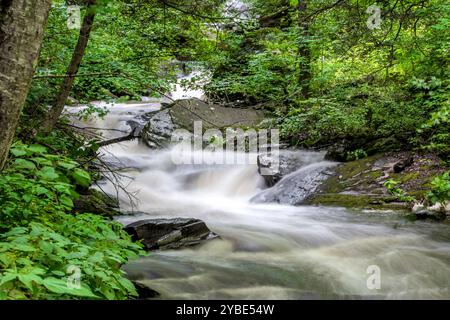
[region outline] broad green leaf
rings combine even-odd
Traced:
[[[30,161],[23,159],[16,159],[14,162],[14,166],[17,168],[23,169],[32,170],[36,169],[36,167],[34,163]]]
[[[32,151],[34,153],[39,154],[43,154],[47,152],[47,148],[41,145],[35,144],[28,146],[28,150]]]
[[[33,282],[37,283],[38,284],[42,283],[42,278],[34,274],[30,273],[25,275],[19,274],[18,277],[19,281],[22,282],[31,292],[33,289]]]
[[[37,175],[42,179],[50,181],[54,181],[54,180],[58,179],[59,175],[58,175],[53,167],[51,167],[45,166],[47,167],[43,167],[40,171],[38,171]]]
[[[51,195],[51,193],[47,188],[40,186],[36,188],[35,189],[35,194],[40,195],[45,194],[50,197]]]
[[[91,182],[91,178],[88,172],[84,170],[80,169],[75,169],[72,175],[72,176],[77,184],[84,187],[88,187],[89,186]]]
[[[22,148],[11,148],[10,152],[14,155],[14,156],[19,157],[26,155],[27,155],[27,151],[26,151]]]
[[[58,161],[58,166],[59,166],[65,169],[70,170],[76,168],[78,165],[79,164],[74,161],[64,160],[66,161]]]
[[[15,273],[7,273],[5,274],[0,276],[0,287],[6,283],[14,280],[19,276]]]
[[[53,162],[43,157],[36,157],[29,159],[37,164],[45,166],[52,166],[53,164]]]
[[[66,294],[78,296],[83,297],[96,298],[100,298],[94,294],[88,287],[82,285],[80,288],[72,288],[68,286],[68,282],[64,280],[51,277],[47,277],[49,278],[44,279],[43,284],[49,291],[60,294]]]
[[[65,206],[69,208],[72,208],[74,206],[73,202],[70,197],[69,197],[66,195],[61,195],[59,198],[60,203]]]

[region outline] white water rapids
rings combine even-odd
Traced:
[[[128,198],[121,193],[121,210],[128,211],[133,209],[142,213],[118,218],[123,224],[150,217],[188,217],[203,219],[210,229],[221,236],[222,240],[213,240],[198,248],[173,251],[156,252],[125,267],[130,275],[161,293],[161,298],[198,299],[249,299],[354,298],[358,299],[383,298],[404,298],[419,299],[450,298],[450,225],[428,222],[409,222],[394,212],[364,211],[330,207],[298,206],[287,206],[276,204],[252,204],[248,200],[262,190],[264,185],[255,165],[173,165],[169,150],[151,150],[136,140],[108,146],[103,151],[105,158],[115,158],[133,169],[124,170],[122,180],[128,191],[136,193],[137,207],[132,208]],[[150,100],[144,103],[108,105],[109,113],[104,120],[96,119],[90,121],[89,126],[128,131],[129,127],[125,122],[160,107],[160,101]],[[378,266],[381,273],[381,289],[368,289],[368,266]],[[320,154],[298,150],[307,165],[319,162]],[[192,96],[178,86],[174,97]],[[101,186],[105,191],[116,194],[111,184],[106,183]],[[105,131],[105,137],[116,137],[125,133]]]

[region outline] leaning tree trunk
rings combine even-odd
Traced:
[[[299,83],[301,87],[301,93],[303,98],[307,99],[309,95],[309,90],[311,77],[310,60],[310,51],[308,39],[309,39],[309,25],[307,15],[307,0],[299,0],[298,9],[298,25],[300,34],[299,37],[298,58],[299,62]]]
[[[83,20],[79,35],[78,41],[73,53],[70,64],[66,73],[66,76],[61,85],[59,93],[46,117],[44,121],[43,128],[44,132],[50,132],[57,122],[62,112],[73,85],[75,78],[77,74],[88,43],[96,12],[95,11],[95,0],[87,0],[87,10]]]
[[[51,6],[51,0],[0,0],[0,170],[4,167],[24,103],[27,95],[39,54],[43,38],[43,32],[48,18],[48,14]]]

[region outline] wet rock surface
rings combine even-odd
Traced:
[[[257,159],[258,171],[263,178],[265,179],[267,186],[271,187],[278,183],[282,178],[308,164],[322,161],[323,157],[323,153],[311,152],[303,152],[301,153],[295,150],[280,150],[279,153],[278,159],[260,154]]]
[[[170,249],[176,249],[198,245],[207,240],[219,237],[209,229],[204,222],[198,219],[182,218],[175,218],[173,219],[147,219],[138,221],[130,224],[125,227],[125,231],[129,233],[134,241],[141,240],[147,250]]]
[[[316,191],[321,182],[327,179],[329,175],[334,173],[330,170],[335,164],[331,162],[320,162],[318,163],[308,165],[289,174],[284,177],[272,187],[263,191],[251,199],[251,202],[258,203],[276,203],[294,205],[302,204],[305,199]]]
[[[337,167],[335,172],[319,185],[315,192],[304,201],[308,204],[342,206],[356,208],[385,209],[409,209],[409,204],[399,201],[396,197],[389,194],[384,184],[389,178],[399,182],[399,187],[407,194],[418,199],[424,199],[429,189],[430,183],[434,176],[441,174],[446,170],[437,157],[431,154],[424,154],[409,152],[388,152],[341,164]],[[426,216],[419,213],[418,219]]]
[[[236,108],[229,108],[221,106],[209,104],[198,99],[194,99],[179,100],[168,106],[162,110],[148,115],[149,120],[142,130],[142,139],[149,147],[156,148],[163,148],[169,145],[174,130],[179,129],[184,129],[190,132],[194,132],[194,121],[202,121],[202,130],[215,129],[222,130],[229,127],[256,127],[264,118],[265,113],[259,110]]]
[[[150,118],[148,122],[143,129],[141,135],[142,135],[142,139],[149,147],[154,148],[163,148],[168,146],[170,142],[173,131],[179,128],[173,121],[169,109],[165,109],[161,111],[154,113]]]
[[[108,195],[101,192],[95,189],[89,189],[84,193],[80,194],[80,197],[74,201],[74,212],[81,212],[79,213],[87,212],[100,215],[107,217],[112,217],[120,214],[119,209],[119,203],[117,199],[113,196]]]
[[[155,298],[161,295],[156,291],[152,289],[144,284],[140,282],[132,280],[132,282],[135,287],[138,294],[138,296],[137,300],[145,300]]]

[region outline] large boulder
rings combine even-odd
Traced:
[[[407,151],[400,152],[390,152],[378,154],[361,159],[340,164],[335,170],[335,174],[329,176],[327,180],[323,181],[313,194],[305,200],[305,204],[339,206],[354,208],[381,209],[410,209],[410,203],[400,201],[397,196],[391,195],[384,185],[387,180],[392,179],[400,183],[398,187],[408,195],[413,197],[419,201],[426,198],[430,184],[434,177],[443,173],[447,168],[441,164],[441,160],[436,155],[430,154],[414,153]],[[415,207],[416,218],[421,219],[428,216],[429,207]]]
[[[210,231],[204,222],[198,219],[186,218],[175,218],[173,219],[151,219],[141,220],[130,224],[125,227],[125,231],[129,233],[134,241],[142,240],[142,242],[147,250],[168,249],[176,249],[200,244],[204,241],[218,237],[217,235]]]
[[[179,128],[173,121],[169,109],[165,109],[155,113],[151,116],[148,122],[144,127],[141,133],[142,140],[150,147],[155,148],[162,148],[167,146],[170,142],[171,137],[174,130]]]
[[[258,171],[266,181],[267,186],[271,187],[278,183],[282,178],[306,165],[319,162],[323,160],[324,154],[321,152],[315,152],[295,150],[279,150],[279,154],[276,160],[271,157],[263,154],[259,155],[257,159]]]
[[[316,191],[317,187],[333,173],[330,169],[336,164],[331,162],[319,162],[305,166],[283,177],[279,182],[272,187],[263,191],[252,198],[250,202],[259,203],[276,203],[294,205],[298,205],[303,203],[303,201]]]
[[[209,104],[198,99],[179,100],[159,112],[153,113],[149,115],[150,119],[142,132],[142,139],[149,147],[160,148],[166,147],[170,143],[173,132],[177,129],[185,129],[190,132],[194,132],[194,121],[202,121],[202,130],[214,129],[223,130],[229,127],[256,127],[264,118],[264,112],[260,110],[236,108],[232,108]]]

